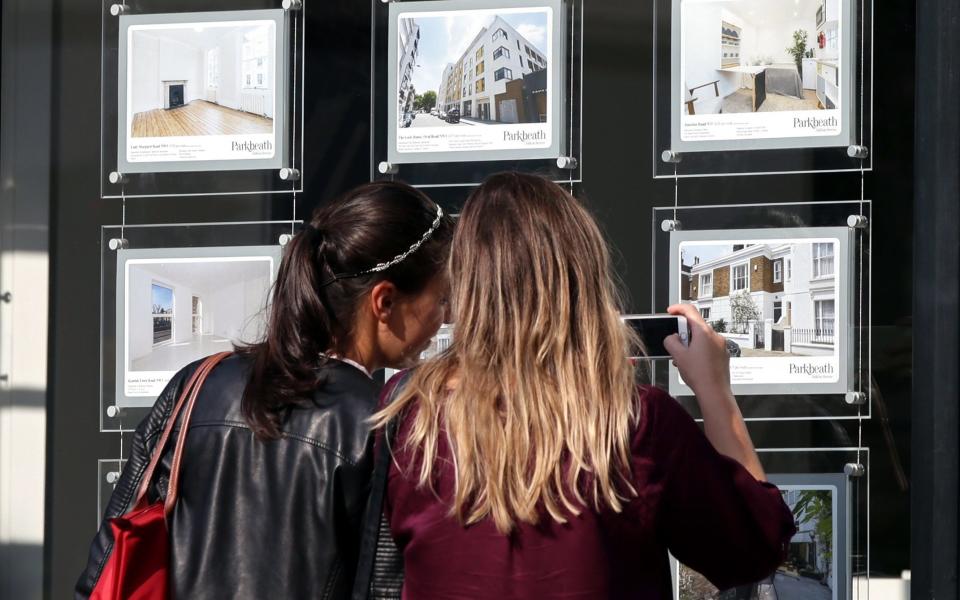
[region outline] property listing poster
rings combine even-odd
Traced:
[[[276,52],[277,24],[271,20],[149,24],[130,26],[127,31],[126,92],[125,120],[126,138],[125,159],[130,163],[263,160],[273,158],[279,149],[275,115],[279,103]]]
[[[842,133],[844,79],[851,76],[850,65],[842,64],[842,0],[823,2],[819,0],[674,0],[680,3],[680,77],[672,83],[679,88],[680,137],[685,142],[742,140],[781,138],[811,138],[836,136]]]
[[[557,68],[553,35],[554,10],[550,7],[532,7],[399,13],[397,27],[397,84],[391,113],[397,124],[396,149],[399,154],[546,149],[553,145],[554,127],[552,109],[552,71]]]
[[[842,370],[841,349],[843,342],[839,289],[840,245],[836,238],[737,240],[681,242],[679,288],[676,292],[681,302],[694,305],[709,324],[726,339],[730,360],[731,384],[736,385],[779,384],[826,384],[839,382]]]
[[[839,491],[837,486],[812,483],[799,485],[785,484],[777,480],[779,476],[771,476],[770,481],[777,484],[784,502],[794,516],[798,531],[789,541],[784,562],[765,579],[731,589],[726,594],[718,589],[701,574],[681,563],[674,564],[674,600],[708,600],[750,598],[765,600],[841,600],[847,598],[844,574],[847,570],[842,549],[847,548],[843,538],[848,517],[838,501]],[[816,474],[803,475],[812,481],[822,478]]]
[[[234,344],[258,342],[265,330],[270,290],[274,281],[279,256],[271,255],[132,258],[125,260],[122,286],[118,288],[122,310],[123,336],[118,363],[122,377],[122,395],[129,398],[145,398],[151,405],[177,371],[194,361],[218,352],[233,350]]]

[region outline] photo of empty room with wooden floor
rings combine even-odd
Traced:
[[[135,26],[130,28],[128,51],[128,124],[130,138],[154,138],[272,134],[274,130],[275,91],[275,47],[276,25],[271,21],[235,21],[221,23],[213,22]]]
[[[234,342],[253,342],[258,340],[265,325],[268,295],[273,279],[274,260],[270,257],[218,258],[129,261],[127,265],[126,292],[126,366],[128,375],[137,372],[173,372],[195,360],[216,352],[232,350]]]

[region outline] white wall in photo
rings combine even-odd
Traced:
[[[725,97],[740,88],[740,78],[738,74],[720,71],[721,43],[721,23],[725,17],[736,19],[723,9],[724,3],[714,2],[707,3],[701,2],[696,3],[683,2],[683,43],[685,79],[682,83],[687,90],[719,80],[720,97]],[[712,87],[700,88],[707,94],[713,93]]]
[[[136,30],[133,34],[133,77],[132,96],[134,113],[164,108],[164,81],[184,81],[184,104],[203,98],[202,76],[203,72],[203,53],[200,47],[182,42],[170,36],[162,36]]]

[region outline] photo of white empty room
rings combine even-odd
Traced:
[[[679,76],[673,84],[679,86],[678,105],[685,140],[791,137],[838,134],[841,128],[840,111],[844,79],[851,76],[849,65],[842,64],[841,37],[843,30],[843,9],[847,0],[674,0],[680,3],[680,37]]]
[[[268,300],[279,258],[269,246],[268,254],[228,256],[133,258],[124,261],[123,285],[118,290],[123,319],[122,371],[124,375],[124,395],[156,397],[174,372],[193,361],[216,352],[232,350],[234,343],[250,343],[259,340],[266,326]]]
[[[806,241],[785,239],[738,243],[722,242],[685,242],[680,245],[680,297],[682,302],[693,304],[716,331],[725,337],[734,357],[829,356],[837,352],[836,318],[837,312],[837,240]]]
[[[784,486],[781,490],[784,501],[793,513],[798,532],[791,538],[786,559],[771,576],[764,580],[720,591],[699,573],[681,564],[677,568],[677,600],[842,600],[845,596],[837,594],[837,561],[836,532],[839,528],[836,513],[836,489],[823,486],[806,488],[799,486]]]
[[[135,15],[122,17],[120,142],[121,166],[129,172],[156,170],[190,170],[170,163],[206,161],[205,169],[236,169],[238,164],[275,160],[282,148],[286,94],[285,56],[278,56],[278,49],[287,44],[284,11],[238,11],[224,14],[198,13],[166,15]]]
[[[272,134],[274,103],[274,47],[275,25],[271,20],[245,22],[130,27],[129,93],[131,138],[190,136]]]

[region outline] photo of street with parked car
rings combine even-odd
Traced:
[[[536,8],[519,11],[513,9],[452,11],[399,18],[398,25],[397,121],[400,128],[460,128],[527,123],[546,123],[548,119],[548,64],[550,48],[549,9]]]
[[[727,339],[728,348],[733,357],[796,357],[829,356],[836,354],[838,337],[836,332],[838,280],[837,267],[841,264],[836,258],[838,244],[836,240],[797,240],[786,239],[739,243],[728,241],[684,243],[680,245],[680,301],[694,305],[715,330]]]

